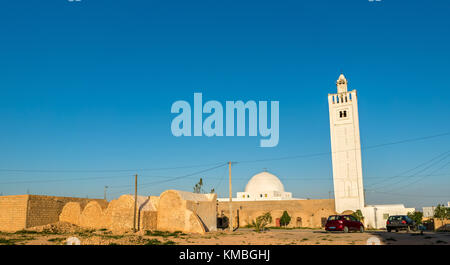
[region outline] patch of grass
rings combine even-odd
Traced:
[[[99,235],[104,238],[115,239],[120,239],[124,237],[124,235],[117,235],[103,234],[104,235]]]
[[[300,241],[307,241],[308,239],[309,238],[304,238]]]
[[[163,243],[165,245],[175,245],[176,243],[176,242],[169,240]]]
[[[31,240],[35,239],[34,238],[24,236],[26,237],[18,238],[13,238],[9,239],[5,238],[0,238],[0,244],[13,245],[14,245],[19,242]]]
[[[39,232],[30,230],[20,230],[18,231],[17,231],[13,234],[39,234]]]
[[[177,238],[179,236],[185,236],[188,234],[183,233],[180,231],[171,232],[165,231],[154,230],[154,231],[147,230],[145,234],[145,235],[150,236],[160,236],[166,238],[164,237],[169,237],[171,236]]]
[[[438,240],[436,242],[437,244],[444,243],[442,244],[447,244],[447,242],[446,241]]]
[[[287,230],[292,230],[296,228],[288,227],[275,227],[271,226],[273,227],[269,227],[267,228],[272,229]]]
[[[46,229],[42,230],[44,231],[25,230],[21,230],[14,232],[14,234],[23,235],[35,234],[44,235],[54,235],[59,233],[57,232]]]
[[[12,239],[0,238],[0,244],[13,245],[15,245],[15,240]]]
[[[92,236],[92,234],[97,230],[93,229],[87,229],[85,230],[76,232],[75,234],[80,236],[84,236],[87,237]]]
[[[62,242],[66,240],[65,238],[51,238],[47,240],[50,242],[54,242],[58,243]]]
[[[145,243],[143,244],[148,245],[160,245],[163,243],[157,239],[148,239],[150,240],[145,240]]]

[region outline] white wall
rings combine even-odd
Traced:
[[[382,228],[386,228],[386,222],[388,217],[394,215],[407,215],[408,212],[413,212],[416,210],[413,208],[405,208],[403,204],[395,204],[393,205],[375,205],[364,207],[361,211],[364,217],[364,224],[366,228],[375,228],[379,229]]]
[[[347,82],[345,79],[345,84],[338,85],[338,94],[328,94],[329,108],[331,145],[332,155],[333,176],[336,212],[341,213],[346,210],[351,210],[355,211],[364,207],[364,195],[362,175],[361,149],[360,142],[359,124],[357,98],[356,90],[347,92]],[[342,118],[340,113],[345,111],[345,114]]]

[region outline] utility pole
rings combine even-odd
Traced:
[[[228,162],[229,166],[229,216],[230,214],[229,225],[230,231],[233,232],[233,218],[232,201],[232,189],[231,172],[231,165],[232,161]]]
[[[107,198],[106,193],[108,186],[104,186],[104,199],[106,202]]]
[[[135,178],[135,195],[134,212],[134,218],[133,227],[133,231],[136,232],[136,223],[137,207],[137,179],[138,175],[136,173]]]

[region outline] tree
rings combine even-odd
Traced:
[[[203,181],[201,177],[199,181],[197,184],[196,183],[193,190],[195,190],[192,192],[197,193],[201,193],[203,184]]]
[[[284,211],[280,219],[280,224],[281,226],[285,226],[286,227],[290,222],[291,218],[287,212],[288,211]]]
[[[444,206],[445,205],[438,204],[434,211],[434,217],[439,219],[443,222],[445,219],[449,218],[450,212],[449,208]]]
[[[362,222],[364,219],[364,217],[361,211],[362,210],[356,210],[356,212],[353,212],[352,215],[354,217],[358,220]]]
[[[262,215],[257,217],[256,220],[252,221],[252,225],[255,227],[255,231],[258,232],[263,231],[267,225],[271,223],[272,221],[272,217],[270,213],[271,212],[266,212],[266,213]]]
[[[408,212],[407,216],[413,220],[414,220],[417,225],[423,224],[422,223],[423,213],[419,211],[416,211],[412,212]]]

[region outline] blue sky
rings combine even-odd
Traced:
[[[74,3],[63,0],[43,1],[3,2],[0,11],[0,190],[3,195],[26,193],[71,196],[103,197],[103,186],[108,185],[109,198],[130,191],[134,173],[139,173],[141,194],[156,195],[167,189],[191,190],[201,176],[207,189],[215,188],[220,196],[228,196],[227,168],[223,167],[175,180],[171,179],[207,169],[220,162],[252,160],[330,152],[327,94],[336,92],[335,82],[341,72],[347,76],[350,89],[358,89],[364,182],[367,203],[403,203],[412,208],[450,201],[450,166],[445,166],[450,158],[443,156],[441,161],[426,169],[427,165],[402,174],[450,150],[450,136],[445,136],[364,150],[369,146],[450,132],[450,49],[450,4],[446,1],[363,1],[119,1],[84,0]],[[171,104],[179,99],[193,102],[193,92],[203,92],[203,100],[218,100],[224,104],[226,100],[278,100],[280,104],[280,141],[276,148],[259,148],[260,137],[173,137],[169,126],[174,116],[170,111]],[[301,198],[328,198],[332,187],[331,156],[326,154],[292,159],[237,164],[233,166],[233,192],[242,191],[251,176],[265,168],[279,176],[288,191]],[[198,165],[190,168],[157,169]]]

